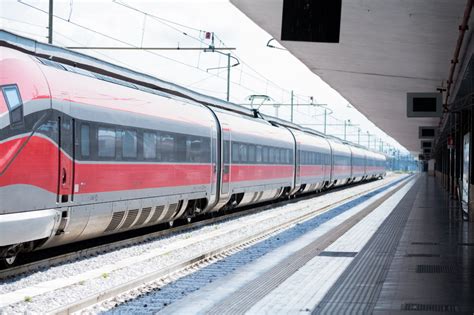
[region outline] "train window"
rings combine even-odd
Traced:
[[[262,158],[263,156],[263,161],[264,163],[268,163],[269,161],[269,148],[267,147],[263,147],[262,154],[263,152]]]
[[[209,163],[211,160],[211,139],[209,138],[201,138],[200,151],[200,160],[199,162],[205,163]]]
[[[262,161],[262,148],[261,146],[257,146],[256,149],[256,161],[257,163],[261,163]]]
[[[273,148],[269,148],[269,162],[271,163],[275,163],[275,149]]]
[[[186,161],[189,162],[203,162],[201,161],[202,155],[201,157],[202,147],[202,139],[198,137],[189,137],[186,141]]]
[[[239,160],[242,162],[247,162],[248,160],[247,153],[247,145],[245,144],[240,144],[239,147]]]
[[[248,161],[252,163],[255,163],[256,159],[256,149],[255,145],[251,144],[249,144],[248,147]]]
[[[281,164],[286,164],[286,153],[285,151],[287,150],[283,149],[280,149],[280,160]]]
[[[156,133],[144,132],[143,137],[143,138],[144,152],[143,150],[145,160],[146,159],[156,159],[157,154],[156,153]]]
[[[137,156],[137,131],[125,130],[123,131],[122,132],[122,156],[125,158],[136,158]]]
[[[228,164],[230,161],[229,148],[230,150],[229,141],[225,140],[224,142],[223,155],[223,162],[226,164]]]
[[[20,98],[19,92],[16,86],[5,86],[7,87],[3,87],[3,92],[8,106],[11,111],[22,104]]]
[[[100,127],[98,130],[98,156],[101,157],[115,157],[115,130],[113,129]]]
[[[239,162],[239,144],[237,143],[233,143],[232,146],[232,162]]]
[[[274,150],[274,162],[277,164],[281,163],[280,162],[280,155],[279,150],[280,149],[276,148]]]
[[[187,141],[188,137],[183,135],[176,135],[175,140],[176,138],[176,149],[177,147],[176,157],[177,161],[181,162],[185,162],[187,159],[187,154],[188,150],[187,145]]]
[[[176,145],[175,136],[172,134],[168,133],[160,135],[160,140],[159,150],[160,156],[160,160],[163,161],[171,162],[176,161],[177,158],[175,152],[175,143]]]
[[[81,135],[80,133],[81,141],[81,153],[82,157],[89,157],[90,153],[90,129],[89,125],[84,124],[82,125],[81,126]]]
[[[23,105],[19,91],[17,85],[9,85],[1,88],[7,105],[10,111],[10,115],[11,125],[15,125],[23,122]]]

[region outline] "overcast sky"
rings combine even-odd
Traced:
[[[344,138],[344,120],[346,120],[346,138],[366,146],[371,139],[371,148],[375,148],[375,137],[397,148],[406,151],[401,145],[374,125],[335,91],[286,50],[270,48],[266,46],[271,37],[226,0],[158,0],[142,1],[120,0],[54,0],[54,14],[59,17],[54,20],[53,44],[61,46],[114,46],[161,47],[205,47],[211,43],[205,37],[205,32],[215,32],[215,47],[234,47],[233,55],[239,59],[240,64],[231,70],[230,101],[240,104],[248,104],[249,95],[267,95],[273,99],[264,103],[269,104],[279,103],[290,104],[290,90],[295,92],[294,104],[310,104],[312,95],[313,103],[327,104],[327,112],[332,111],[332,117],[327,118],[327,132]],[[226,99],[227,58],[217,53],[194,51],[138,51],[83,50],[83,52],[114,63],[141,71],[215,97]],[[48,17],[44,11],[48,10],[48,0],[0,0],[0,28],[41,41],[46,42]],[[303,106],[295,106],[294,121],[323,132],[324,107]],[[290,121],[290,106],[261,106],[261,111]],[[381,147],[377,139],[377,150]],[[223,69],[206,69],[224,67]]]

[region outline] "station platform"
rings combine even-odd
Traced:
[[[363,205],[338,216],[298,239],[262,257],[256,261],[162,309],[160,314],[292,314],[301,313],[324,314],[420,314],[437,313],[474,314],[474,223],[461,220],[460,211],[433,176],[417,175],[409,179],[407,183],[341,235],[329,240],[330,245],[324,248],[317,248],[329,231],[338,229],[362,210]]]

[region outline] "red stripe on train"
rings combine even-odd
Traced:
[[[249,181],[260,180],[283,179],[287,179],[291,180],[293,176],[294,167],[291,165],[255,165],[233,164],[231,167],[231,172],[230,176],[231,182]]]
[[[182,186],[197,185],[209,185],[211,182],[212,168],[210,164],[76,164],[76,183],[79,184],[79,194],[84,193],[89,193],[140,189]]]
[[[316,176],[320,177],[325,176],[329,176],[330,168],[330,166],[320,165],[301,165],[300,168],[300,176],[307,177],[314,177]],[[326,167],[326,171],[325,173],[325,169]]]
[[[347,174],[349,177],[351,173],[351,165],[334,165],[333,172],[336,175],[338,175]]]
[[[0,155],[7,153],[7,155],[2,157],[1,161],[2,165],[6,167],[6,163],[10,163],[4,172],[0,177],[0,187],[5,186],[19,184],[31,185],[36,186],[51,192],[56,193],[57,188],[58,160],[58,147],[46,139],[39,137],[31,137],[26,145],[14,159],[13,158],[22,144],[26,141],[27,137],[23,137],[5,142],[0,145]]]
[[[210,164],[141,164],[137,163],[123,164],[118,163],[82,164],[76,163],[75,183],[79,185],[79,193],[91,193],[113,191],[195,185],[211,184],[212,168]],[[0,187],[18,184],[32,185],[54,193],[57,193],[58,169],[58,150],[57,146],[45,138],[33,136],[0,178]],[[0,145],[0,152],[3,158],[1,162],[8,161],[5,157],[15,154],[18,147],[27,137],[8,141]],[[63,158],[69,158],[61,152]]]

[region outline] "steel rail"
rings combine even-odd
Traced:
[[[231,242],[219,248],[200,253],[191,258],[167,267],[149,273],[127,282],[111,288],[105,289],[80,300],[55,309],[50,312],[52,314],[70,314],[117,296],[130,290],[135,289],[145,284],[165,278],[177,273],[185,274],[187,269],[193,271],[199,265],[214,260],[219,260],[236,252],[236,251],[260,241],[295,225],[313,218],[333,208],[359,196],[366,194],[370,191],[374,191],[382,186],[390,185],[391,183],[384,184],[345,198],[292,219],[278,225],[266,229],[250,236],[246,236]],[[395,188],[385,193],[373,201],[358,213],[345,220],[351,223],[345,223],[343,230],[346,231],[375,209],[409,182],[413,177],[409,176],[402,179]],[[321,245],[323,249],[330,245],[336,238],[331,238],[331,241],[327,241],[327,238],[323,238],[324,240]],[[339,226],[336,229],[339,236],[342,235]],[[334,228],[325,234],[334,233]]]
[[[242,210],[207,219],[200,220],[186,225],[170,228],[112,242],[94,246],[87,247],[70,252],[68,252],[39,260],[30,262],[6,269],[0,270],[0,280],[6,279],[30,272],[58,265],[65,262],[72,261],[105,253],[120,249],[128,246],[135,245],[157,238],[193,230],[208,225],[218,223],[263,211],[293,203],[317,197],[328,192],[334,192],[366,184],[369,182],[361,182],[354,184],[335,188],[316,194],[312,193],[300,196],[295,199],[273,202],[248,209],[244,207]],[[371,188],[363,193],[371,190],[377,188]],[[63,246],[57,248],[60,250],[64,248]],[[45,250],[55,250],[53,248]],[[375,187],[386,185],[382,184]],[[34,254],[35,252],[29,253]]]

